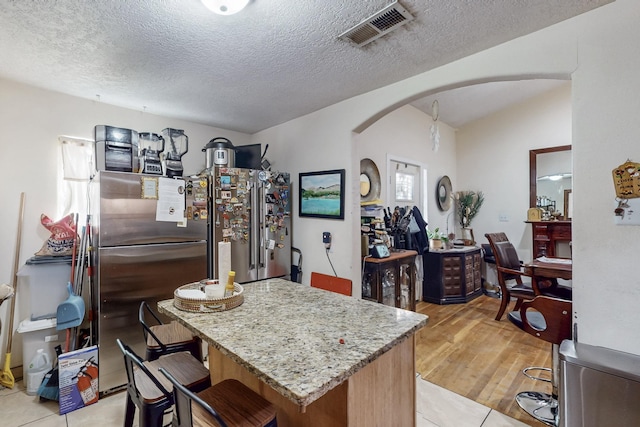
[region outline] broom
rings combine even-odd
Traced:
[[[59,367],[58,360],[56,360],[56,364],[44,377],[36,393],[41,399],[45,399],[59,401]],[[70,287],[74,281],[74,273],[76,261],[77,236],[75,234],[72,251],[72,261],[69,285]],[[69,351],[70,335],[70,329],[66,329],[65,351]],[[62,349],[60,345],[55,347],[57,359],[62,353]],[[74,231],[77,232],[78,216],[76,213],[75,218],[75,227]]]
[[[16,250],[12,275],[12,283],[14,291],[14,295],[11,302],[10,316],[9,318],[8,339],[4,367],[0,374],[0,385],[12,389],[15,383],[15,380],[10,368],[11,362],[11,353],[13,330],[13,324],[17,290],[17,274],[20,250],[21,235],[24,212],[24,205],[25,193],[22,191],[20,201],[19,216],[16,245],[15,251]]]
[[[42,382],[37,390],[37,394],[41,400],[45,399],[57,401],[59,400],[59,369],[58,360],[56,360],[56,364],[44,377]],[[59,344],[55,349],[58,358],[62,353],[62,349]]]

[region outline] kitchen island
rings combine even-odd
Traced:
[[[415,425],[415,356],[414,333],[427,323],[427,316],[302,285],[281,279],[268,279],[244,285],[244,304],[231,310],[213,313],[198,313],[182,311],[175,307],[172,299],[158,302],[159,311],[180,322],[209,344],[209,367],[213,384],[228,378],[238,379],[278,407],[278,426],[334,426]]]

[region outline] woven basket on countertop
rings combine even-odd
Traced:
[[[218,299],[204,298],[187,298],[179,296],[179,290],[184,289],[201,289],[202,283],[198,282],[194,282],[179,287],[174,292],[174,306],[180,310],[194,312],[201,312],[205,313],[226,311],[240,306],[244,302],[243,287],[239,284],[234,282],[234,295],[227,297]]]

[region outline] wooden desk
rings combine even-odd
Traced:
[[[532,286],[536,294],[539,295],[540,293],[538,285],[538,281],[542,279],[559,279],[572,280],[572,263],[570,259],[558,258],[555,259],[548,256],[548,261],[536,259],[527,264],[523,265],[524,272],[532,277]]]
[[[158,302],[159,311],[180,322],[209,344],[209,367],[213,384],[228,378],[236,378],[277,406],[278,426],[343,426],[388,425],[415,426],[415,354],[414,333],[428,322],[424,315],[279,279],[269,279],[243,285],[245,301],[242,305],[229,311],[214,313],[197,313],[181,311],[174,307],[172,299]]]

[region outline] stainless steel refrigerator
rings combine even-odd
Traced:
[[[208,177],[189,179],[175,179],[149,175],[122,172],[100,171],[92,185],[92,226],[95,263],[91,294],[92,317],[91,328],[93,343],[99,344],[99,390],[103,394],[120,389],[127,382],[122,355],[114,341],[118,338],[133,347],[138,354],[144,357],[145,347],[142,329],[138,320],[138,309],[141,301],[145,300],[154,308],[157,301],[173,297],[174,290],[181,285],[207,278],[207,250],[206,245],[208,213],[207,209]]]
[[[214,279],[219,278],[219,269],[218,242],[231,242],[231,270],[236,272],[235,279],[239,284],[268,278],[279,277],[289,278],[291,269],[291,185],[289,173],[225,167],[215,167],[211,169],[210,190],[210,201],[211,224],[208,237],[209,251],[208,277]]]

